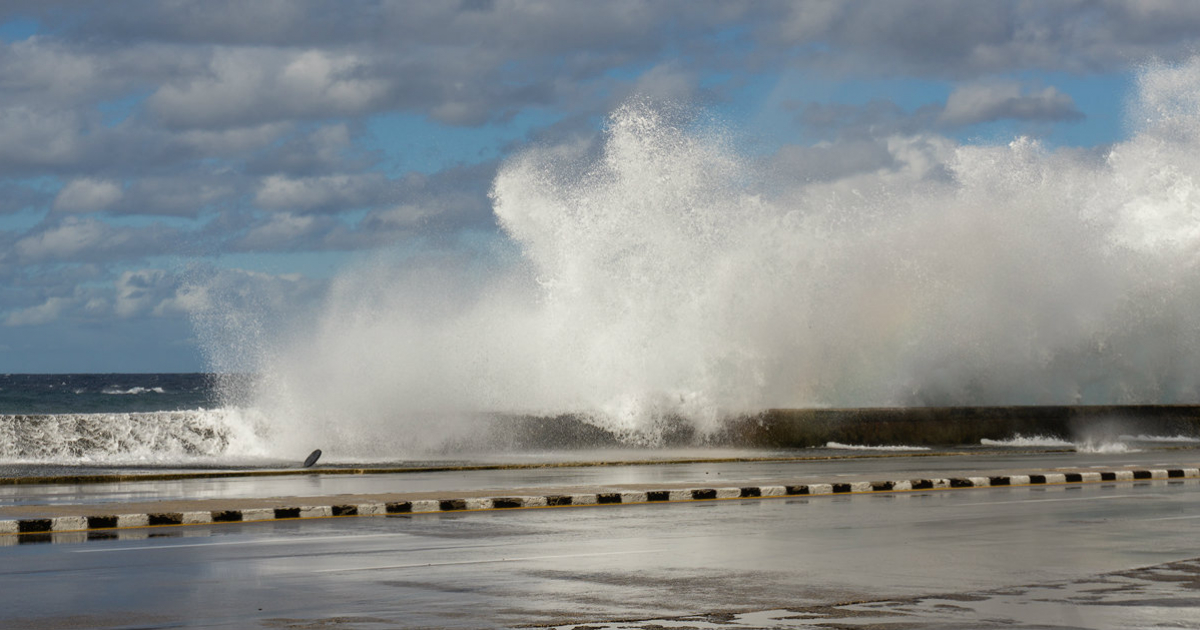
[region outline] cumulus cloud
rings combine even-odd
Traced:
[[[75,212],[89,212],[105,210],[110,208],[123,198],[123,190],[119,184],[112,181],[89,178],[74,179],[66,185],[55,198],[53,208],[58,211]]]
[[[177,253],[179,234],[177,230],[158,225],[142,228],[114,226],[95,219],[86,217],[69,216],[59,222],[48,226],[16,241],[11,251],[17,261],[26,264],[109,261],[138,259],[146,256]]]
[[[1076,106],[1072,98],[1051,86],[1035,92],[1024,92],[1019,84],[1012,82],[973,84],[960,87],[951,93],[939,118],[941,123],[951,126],[961,126],[1006,119],[1037,121],[1070,121],[1082,119],[1083,115]]]
[[[1046,71],[1070,71],[1083,78],[1127,69],[1131,61],[1151,56],[1171,62],[1193,54],[1200,7],[1187,2],[947,2],[940,0],[761,2],[749,0],[620,0],[608,3],[496,1],[421,3],[387,0],[334,9],[319,0],[129,2],[83,6],[58,0],[14,0],[0,4],[0,23],[18,16],[40,24],[40,33],[20,41],[0,41],[0,276],[0,322],[27,323],[67,318],[178,317],[203,294],[185,291],[173,273],[158,275],[148,256],[353,250],[496,233],[487,193],[499,162],[525,144],[565,143],[594,151],[598,121],[615,103],[634,93],[659,100],[729,104],[735,113],[758,104],[730,100],[784,74],[827,81],[915,78],[950,87],[947,102],[902,106],[884,96],[847,104],[818,93],[789,104],[805,140],[783,138],[764,164],[808,182],[850,188],[873,176],[930,182],[940,176],[936,165],[943,136],[969,134],[973,125],[1010,121],[1039,130],[1080,120],[1086,107],[1063,88],[1010,79]],[[412,148],[403,136],[383,148],[370,135],[380,114],[421,122]],[[432,138],[456,163],[431,173],[418,153]],[[304,290],[275,277],[280,300]],[[88,280],[49,273],[88,267]],[[258,281],[247,275],[227,284],[249,290]],[[101,293],[75,292],[79,287],[105,287]]]
[[[207,72],[186,77],[159,88],[149,99],[149,108],[168,126],[186,128],[220,128],[273,122],[286,118],[361,114],[381,106],[391,87],[385,78],[372,76],[365,60],[354,54],[314,50],[296,52],[260,48],[240,49],[217,48],[213,53]]]
[[[50,297],[43,304],[13,311],[5,319],[5,326],[30,326],[44,324],[58,319],[63,312],[76,303],[76,299],[64,297]]]
[[[385,176],[377,173],[348,175],[330,175],[315,177],[292,178],[281,175],[274,175],[263,178],[254,198],[257,205],[265,209],[307,211],[333,208],[347,210],[375,204],[386,196],[391,185]]]

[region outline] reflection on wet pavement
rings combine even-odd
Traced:
[[[779,609],[744,612],[722,612],[670,618],[598,623],[578,623],[550,626],[525,626],[566,630],[608,630],[780,628],[810,628],[876,630],[897,630],[915,628],[935,630],[992,628],[1122,630],[1130,628],[1200,628],[1200,558],[1132,570],[1110,573],[1080,580],[1021,586],[973,593],[931,595],[922,597],[863,601],[788,609]]]

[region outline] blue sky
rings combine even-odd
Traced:
[[[686,105],[719,121],[751,156],[803,180],[842,178],[888,165],[858,158],[898,137],[940,137],[955,143],[1005,143],[1022,134],[1048,146],[1100,149],[1127,136],[1125,110],[1138,68],[1151,61],[1173,63],[1191,57],[1200,35],[1200,4],[1181,2],[719,2],[387,2],[272,2],[185,2],[9,2],[0,7],[0,372],[201,371],[209,368],[195,322],[206,312],[253,303],[270,318],[310,312],[322,302],[332,280],[360,261],[384,255],[397,263],[426,252],[485,252],[506,240],[492,216],[488,191],[500,164],[525,146],[596,142],[608,113],[631,97]],[[812,170],[786,157],[817,144],[840,157]]]

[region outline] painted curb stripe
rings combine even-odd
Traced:
[[[1103,471],[899,480],[890,481],[819,483],[788,485],[606,492],[586,494],[533,496],[508,496],[308,506],[112,515],[96,515],[0,520],[0,537],[48,537],[64,534],[86,534],[85,540],[115,537],[103,531],[164,526],[366,516],[375,516],[552,507],[692,502],[701,501],[848,494],[875,494],[932,490],[1074,484],[1105,482],[1187,479],[1200,479],[1200,468],[1174,468]]]

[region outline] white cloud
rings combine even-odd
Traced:
[[[159,226],[140,228],[118,227],[90,218],[71,216],[57,224],[19,239],[12,248],[18,260],[23,263],[76,262],[103,260],[134,259],[147,255],[167,253],[177,244],[178,232]]]
[[[40,110],[29,106],[13,106],[0,109],[0,161],[20,163],[37,167],[54,166],[68,163],[78,158],[84,146],[81,135],[85,126],[82,118],[77,112],[67,111]]]
[[[292,178],[280,175],[269,176],[263,179],[255,196],[255,204],[268,209],[311,210],[329,207],[345,210],[377,203],[390,185],[386,178],[378,173],[358,175],[333,175],[316,177]]]
[[[55,198],[53,208],[58,211],[77,212],[89,212],[106,210],[110,208],[122,199],[123,193],[121,186],[113,181],[88,178],[74,179],[66,185]]]
[[[44,324],[58,319],[63,312],[75,303],[75,298],[59,297],[50,297],[42,304],[15,311],[9,314],[5,321],[6,326],[28,326]]]
[[[939,118],[940,123],[951,126],[962,126],[1005,119],[1052,121],[1065,121],[1082,119],[1083,115],[1076,107],[1071,97],[1050,86],[1035,92],[1023,92],[1019,84],[1012,82],[992,82],[965,85],[957,89],[948,97],[945,108]]]
[[[214,51],[207,72],[194,74],[159,88],[149,99],[150,109],[168,125],[178,127],[214,128],[271,122],[293,117],[315,117],[362,114],[381,104],[389,89],[389,81],[364,75],[368,65],[365,60],[355,55],[314,49],[298,52],[256,48],[219,48]]]

